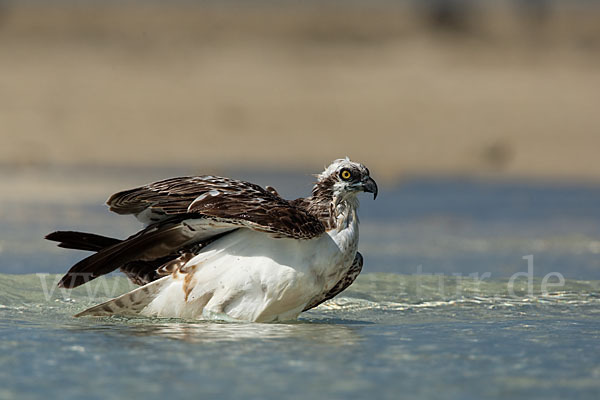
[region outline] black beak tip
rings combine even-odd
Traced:
[[[373,193],[373,199],[375,200],[378,194],[378,188],[376,182],[371,178],[370,177],[366,183],[363,187],[365,192]]]

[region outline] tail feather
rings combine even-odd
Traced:
[[[121,240],[95,234],[82,232],[70,231],[55,231],[44,237],[48,240],[59,242],[58,247],[81,250],[91,251],[95,251],[97,252],[105,248],[112,246],[121,242]]]
[[[171,282],[171,276],[166,276],[161,278],[120,296],[85,310],[75,315],[75,317],[88,316],[132,315],[139,315],[141,311],[153,301],[164,286]]]

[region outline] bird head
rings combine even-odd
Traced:
[[[330,186],[331,193],[336,202],[342,201],[361,192],[367,192],[372,193],[374,199],[377,197],[378,189],[376,182],[370,176],[368,168],[359,163],[353,162],[347,158],[333,161],[322,173],[317,176],[318,180],[317,185],[325,185]]]

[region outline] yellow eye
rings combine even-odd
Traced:
[[[343,180],[348,180],[350,179],[352,175],[350,171],[345,169],[341,171],[340,175]]]

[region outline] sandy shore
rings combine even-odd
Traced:
[[[333,21],[317,13],[304,15],[287,11],[244,14],[199,10],[166,12],[152,9],[139,12],[107,8],[95,13],[57,9],[45,14],[23,7],[11,9],[2,19],[0,75],[0,163],[7,165],[145,165],[190,166],[199,169],[250,165],[291,169],[318,166],[345,155],[368,164],[378,175],[391,179],[403,174],[483,174],[551,178],[555,177],[600,180],[598,149],[600,145],[600,44],[578,45],[567,36],[552,32],[526,43],[503,36],[448,37],[428,33],[416,27],[406,15],[398,11],[397,19],[385,18],[386,11],[372,10],[365,22],[352,13]]]

